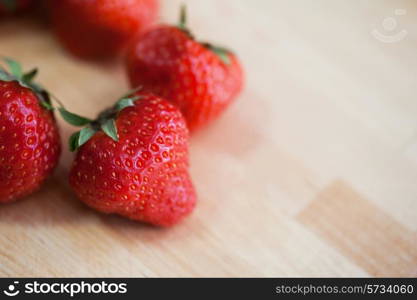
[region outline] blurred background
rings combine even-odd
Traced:
[[[245,68],[246,86],[241,96],[219,120],[193,136],[190,143],[192,175],[199,195],[198,207],[190,218],[172,229],[162,230],[136,224],[116,217],[99,215],[79,204],[68,187],[66,177],[73,155],[65,151],[57,171],[46,187],[26,200],[0,208],[0,276],[305,276],[417,276],[417,5],[416,1],[348,0],[251,0],[245,1],[195,0],[191,1],[161,0],[161,22],[176,23],[181,2],[188,4],[189,26],[198,38],[223,44],[238,53]],[[54,39],[46,25],[33,17],[20,16],[0,20],[0,54],[16,58],[27,68],[39,66],[40,81],[62,100],[68,108],[92,117],[129,89],[122,64],[100,64],[78,60],[67,54]],[[75,129],[59,120],[64,142]]]

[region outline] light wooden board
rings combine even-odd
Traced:
[[[73,155],[65,150],[58,169],[42,190],[18,203],[0,207],[0,276],[417,276],[417,6],[415,1],[277,0],[194,0],[188,2],[191,26],[201,39],[219,41],[235,50],[241,56],[247,75],[247,85],[241,97],[219,121],[194,136],[191,141],[191,171],[199,196],[198,206],[191,217],[176,227],[164,230],[148,227],[113,216],[105,216],[88,209],[75,198],[67,183],[67,174]],[[122,66],[105,66],[79,61],[68,56],[56,43],[46,27],[29,20],[0,22],[0,54],[15,57],[28,67],[39,66],[41,82],[60,97],[71,110],[81,112],[91,117],[128,89]],[[165,0],[161,19],[175,23],[180,0]],[[399,40],[394,43],[384,43],[373,36],[373,29]],[[75,130],[60,121],[63,141]],[[395,35],[407,30],[405,37]]]

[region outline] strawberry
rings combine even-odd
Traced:
[[[61,150],[59,134],[53,114],[50,110],[50,101],[47,92],[41,87],[33,82],[37,69],[33,70],[27,74],[23,74],[20,64],[9,59],[5,59],[11,71],[10,73],[0,67],[0,203],[11,202],[31,193],[40,187],[43,181],[50,175],[57,164]]]
[[[121,99],[111,108],[101,113],[95,121],[80,122],[75,120],[78,125],[88,123],[86,127],[72,135],[70,139],[70,150],[78,149],[75,160],[70,171],[70,184],[79,198],[89,206],[101,212],[118,214],[133,220],[144,222],[159,226],[170,226],[176,223],[192,211],[195,205],[196,197],[195,191],[188,172],[188,131],[183,117],[177,108],[162,98],[146,93],[137,92],[132,96],[126,96]]]
[[[33,1],[31,0],[0,0],[0,16],[2,15],[9,14],[13,14],[22,11],[26,9],[31,5]]]
[[[152,23],[156,19],[158,11],[158,0],[87,0],[48,0],[49,9],[52,22],[56,35],[62,44],[69,52],[78,57],[89,59],[108,59],[118,55],[130,40]]]
[[[186,119],[188,128],[192,131],[206,124],[220,115],[236,97],[242,89],[243,81],[243,72],[236,55],[226,49],[209,44],[197,42],[186,27],[185,8],[182,8],[180,26],[173,26],[161,25],[149,31],[137,39],[129,49],[127,57],[127,71],[132,86],[143,86],[145,90],[152,92],[171,101],[179,107]]]

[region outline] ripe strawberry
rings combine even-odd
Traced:
[[[44,180],[50,175],[57,164],[60,153],[60,138],[53,114],[48,109],[50,105],[48,93],[32,81],[36,73],[36,69],[26,74],[22,73],[21,67],[18,63],[8,59],[6,61],[10,68],[10,73],[0,67],[0,203],[10,202],[29,194],[38,189]]]
[[[159,226],[169,226],[174,224],[192,211],[195,205],[196,197],[194,188],[188,172],[188,131],[184,120],[179,110],[167,101],[147,93],[138,92],[132,97],[126,96],[117,102],[115,106],[101,113],[96,121],[91,121],[88,126],[73,135],[70,140],[70,146],[72,150],[79,148],[70,173],[70,185],[81,200],[91,207],[101,212],[118,214],[131,219],[148,223]]]
[[[130,40],[152,23],[156,19],[158,11],[158,0],[87,0],[48,0],[51,18],[54,29],[58,38],[64,47],[74,55],[82,58],[93,59],[107,59],[118,55]]]
[[[214,119],[234,100],[241,90],[243,81],[243,72],[236,56],[228,50],[205,43],[200,43],[195,40],[185,25],[185,8],[182,9],[180,27],[163,25],[155,28],[138,38],[128,52],[127,61],[127,69],[130,80],[132,86],[143,86],[145,90],[152,92],[173,102],[179,107],[186,119],[188,128],[192,131]]]
[[[26,9],[31,5],[33,1],[31,0],[0,0],[0,16],[8,14],[13,14],[22,11]]]

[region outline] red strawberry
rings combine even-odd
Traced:
[[[51,18],[56,35],[65,48],[74,55],[82,58],[93,59],[100,59],[111,58],[117,55],[126,45],[130,40],[145,28],[155,21],[158,11],[158,0],[87,0],[48,0],[48,4],[50,9]]]
[[[2,15],[9,14],[13,14],[21,11],[26,9],[32,4],[33,0],[0,0],[0,16]]]
[[[184,120],[179,110],[167,101],[147,93],[136,93],[133,98],[127,96],[118,101],[115,106],[101,113],[96,121],[92,121],[88,126],[73,135],[70,140],[70,146],[73,150],[80,146],[70,173],[70,183],[73,189],[80,199],[92,208],[105,213],[115,213],[131,219],[148,223],[159,226],[169,226],[174,224],[192,211],[195,205],[196,197],[194,188],[188,172],[188,131]]]
[[[191,131],[204,125],[219,115],[236,97],[242,89],[243,73],[237,57],[228,50],[205,43],[198,43],[185,27],[185,12],[183,8],[180,26],[159,26],[139,37],[129,50],[127,60],[127,70],[132,86],[143,86],[145,90],[150,91],[175,103],[185,116],[188,126]]]
[[[60,153],[60,138],[53,114],[46,107],[50,107],[48,95],[41,87],[32,82],[37,70],[23,74],[19,64],[11,60],[6,60],[11,69],[11,73],[6,72],[3,68],[0,68],[0,203],[10,202],[29,194],[38,189],[44,180],[50,175],[57,164]]]

